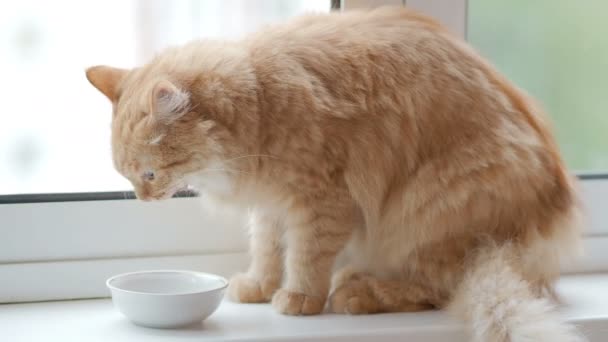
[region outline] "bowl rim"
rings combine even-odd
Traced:
[[[224,290],[228,285],[227,279],[219,275],[203,272],[188,270],[168,270],[163,269],[161,270],[149,270],[129,272],[118,274],[111,277],[106,280],[106,286],[112,291],[116,290],[117,291],[134,294],[157,296],[178,296],[198,294],[209,293]],[[193,275],[199,277],[213,278],[220,281],[221,285],[210,289],[184,292],[166,293],[151,292],[127,290],[110,284],[117,279],[142,274],[149,274],[151,273],[164,273],[187,274]]]

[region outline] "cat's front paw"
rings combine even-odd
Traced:
[[[239,273],[232,277],[229,283],[228,291],[228,296],[232,301],[244,303],[261,303],[270,302],[275,291],[279,287],[278,282],[268,281],[260,281],[244,273]]]
[[[272,304],[275,309],[281,313],[289,315],[312,315],[321,313],[325,304],[325,298],[310,296],[302,293],[294,292],[284,289],[279,289],[274,295],[272,299]]]

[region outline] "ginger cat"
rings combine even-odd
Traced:
[[[100,65],[86,70],[89,81],[113,102],[112,147],[116,170],[130,180],[141,200],[166,199],[186,185],[251,210],[251,266],[247,273],[236,275],[230,282],[229,297],[240,302],[270,302],[279,312],[291,315],[320,314],[326,306],[331,312],[355,314],[447,308],[469,323],[474,341],[576,341],[583,339],[552,312],[553,284],[559,274],[560,261],[576,253],[580,240],[576,184],[564,166],[545,116],[533,102],[462,41],[431,19],[405,8],[381,8],[376,10],[303,16],[233,42],[201,41],[165,50],[144,66],[129,71]],[[348,265],[333,273],[338,258]]]

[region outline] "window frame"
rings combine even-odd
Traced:
[[[109,295],[103,281],[113,274],[140,269],[160,269],[164,268],[199,269],[227,276],[237,271],[246,269],[249,260],[243,215],[227,212],[220,213],[214,217],[202,216],[201,199],[188,194],[180,194],[169,201],[150,203],[137,201],[132,191],[59,194],[0,195],[0,209],[2,240],[0,252],[0,303],[102,297]],[[583,201],[590,217],[584,240],[587,253],[579,263],[563,268],[568,273],[608,271],[608,212],[603,207],[608,196],[608,174],[583,174],[579,176],[583,190]],[[439,19],[460,36],[466,37],[467,0],[339,0],[343,9],[391,4],[403,4],[422,11]]]

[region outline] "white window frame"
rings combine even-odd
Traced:
[[[249,261],[242,215],[233,213],[217,213],[214,218],[207,216],[201,208],[201,200],[197,198],[176,198],[164,202],[148,203],[130,199],[119,199],[123,195],[95,193],[88,195],[30,196],[0,197],[0,303],[82,298],[107,297],[108,293],[103,281],[113,274],[141,269],[181,268],[202,270],[227,276],[239,270],[245,270]],[[583,200],[589,215],[589,224],[585,233],[586,256],[577,264],[566,267],[565,272],[595,272],[608,271],[608,212],[604,209],[608,195],[608,175],[587,175],[581,177]],[[466,36],[467,0],[340,0],[343,9],[391,4],[405,4],[437,18],[462,37]]]

